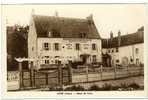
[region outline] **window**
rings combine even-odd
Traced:
[[[76,43],[76,50],[80,50],[80,44],[78,43]]]
[[[49,64],[49,60],[45,60],[45,64]]]
[[[48,32],[48,37],[51,37],[51,32]]]
[[[55,64],[61,64],[61,61],[57,60],[55,60]]]
[[[96,50],[96,44],[92,44],[92,50]]]
[[[55,37],[59,38],[60,36],[60,34],[58,30],[54,29],[52,29],[52,37]]]
[[[117,58],[116,63],[119,63],[119,59],[118,60]]]
[[[95,62],[96,62],[96,55],[93,55],[92,57],[92,61]]]
[[[49,58],[49,56],[45,56],[45,58]]]
[[[112,51],[113,52],[114,52],[113,48]]]
[[[119,52],[119,50],[120,49],[116,48],[116,52]]]
[[[44,50],[49,50],[49,44],[48,43],[44,43]]]
[[[34,47],[32,47],[32,51],[34,51]]]
[[[133,62],[133,59],[131,57],[130,61]]]
[[[137,47],[135,50],[136,55],[137,54],[139,53],[139,49]]]
[[[108,53],[110,53],[110,50],[108,50]]]
[[[80,33],[80,38],[85,38],[86,37],[86,33]]]
[[[55,46],[54,47],[57,52],[59,49],[59,43],[55,43]]]
[[[139,65],[139,58],[136,58],[136,65]]]

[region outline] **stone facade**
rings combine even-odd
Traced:
[[[102,57],[101,52],[102,52],[101,47],[101,39],[99,33],[98,33],[92,18],[90,22],[90,17],[85,19],[75,19],[71,18],[55,17],[48,17],[47,15],[44,21],[44,16],[41,16],[33,15],[31,19],[30,24],[28,39],[28,54],[29,58],[31,58],[35,59],[34,64],[35,67],[36,65],[39,70],[40,66],[41,65],[45,65],[56,64],[58,60],[61,64],[67,64],[69,60],[70,61],[82,61],[86,63],[101,62]],[[47,24],[46,22],[42,23],[46,20],[50,21]],[[84,55],[88,55],[88,57],[84,59]],[[65,26],[60,26],[62,22]],[[44,26],[43,28],[44,24],[46,23],[46,26],[45,27]],[[54,23],[53,25],[50,23]],[[66,25],[67,26],[67,30],[66,27]],[[70,26],[67,25],[72,25]]]
[[[123,36],[119,34],[118,35],[117,37],[112,37],[109,39],[105,39],[101,41],[103,41],[102,46],[102,52],[105,56],[105,54],[109,56],[110,56],[111,60],[110,58],[111,65],[119,64],[123,65],[130,64],[144,64],[144,55],[143,57],[144,49],[144,38],[143,31],[144,33],[144,29],[142,26],[143,30],[141,28],[141,30],[139,29],[136,33],[128,34]],[[107,43],[108,42],[110,43]]]

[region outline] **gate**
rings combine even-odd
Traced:
[[[48,69],[33,70],[32,73],[28,71],[23,71],[23,76],[22,81],[23,79],[23,85],[24,89],[28,87],[34,87],[38,88],[46,86],[52,87],[53,86],[58,86],[63,87],[61,86],[71,84],[72,79],[71,78],[71,67],[68,65],[64,65],[66,66],[59,64],[61,65],[54,65],[54,67],[48,67]]]

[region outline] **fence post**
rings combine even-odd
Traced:
[[[45,73],[46,81],[46,85],[48,85],[48,73]]]
[[[86,80],[88,83],[88,66],[86,64]]]
[[[69,64],[68,67],[68,76],[69,84],[73,83],[72,82],[72,71],[71,64]]]
[[[116,68],[117,66],[115,64],[114,69],[114,79],[116,79]]]
[[[33,68],[33,86],[35,86],[35,70]]]
[[[19,82],[20,86],[20,90],[23,89],[23,77],[22,66],[22,62],[19,62],[19,69],[20,77]]]
[[[127,66],[127,76],[129,77],[130,76],[129,71],[128,64]]]
[[[60,64],[58,62],[58,82],[60,87],[62,87],[62,68]]]
[[[139,75],[143,75],[143,67],[141,63],[139,66]]]
[[[30,74],[30,86],[33,87],[33,69],[32,66],[33,68],[33,63],[31,62],[29,62]]]
[[[102,77],[103,67],[101,63],[100,69],[100,73],[101,81],[103,78]]]

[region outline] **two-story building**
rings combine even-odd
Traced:
[[[101,56],[101,39],[94,22],[92,14],[88,17],[83,19],[77,18],[70,18],[55,16],[49,16],[35,15],[33,14],[30,21],[29,31],[28,38],[28,57],[34,59],[35,59],[34,64],[37,68],[40,68],[40,65],[46,65],[55,64],[58,62],[62,63],[60,64],[65,64],[69,61],[75,61],[79,60],[85,62],[83,63],[101,62],[102,57]]]
[[[131,64],[144,64],[144,58],[143,54],[144,50],[144,27],[139,28],[135,33],[134,33],[123,35],[122,36],[120,31],[118,32],[118,36],[114,37],[113,38],[113,34],[111,31],[110,36],[110,38],[108,39],[102,39],[102,47],[103,61],[106,66],[110,66],[116,64],[120,64],[124,65]]]

